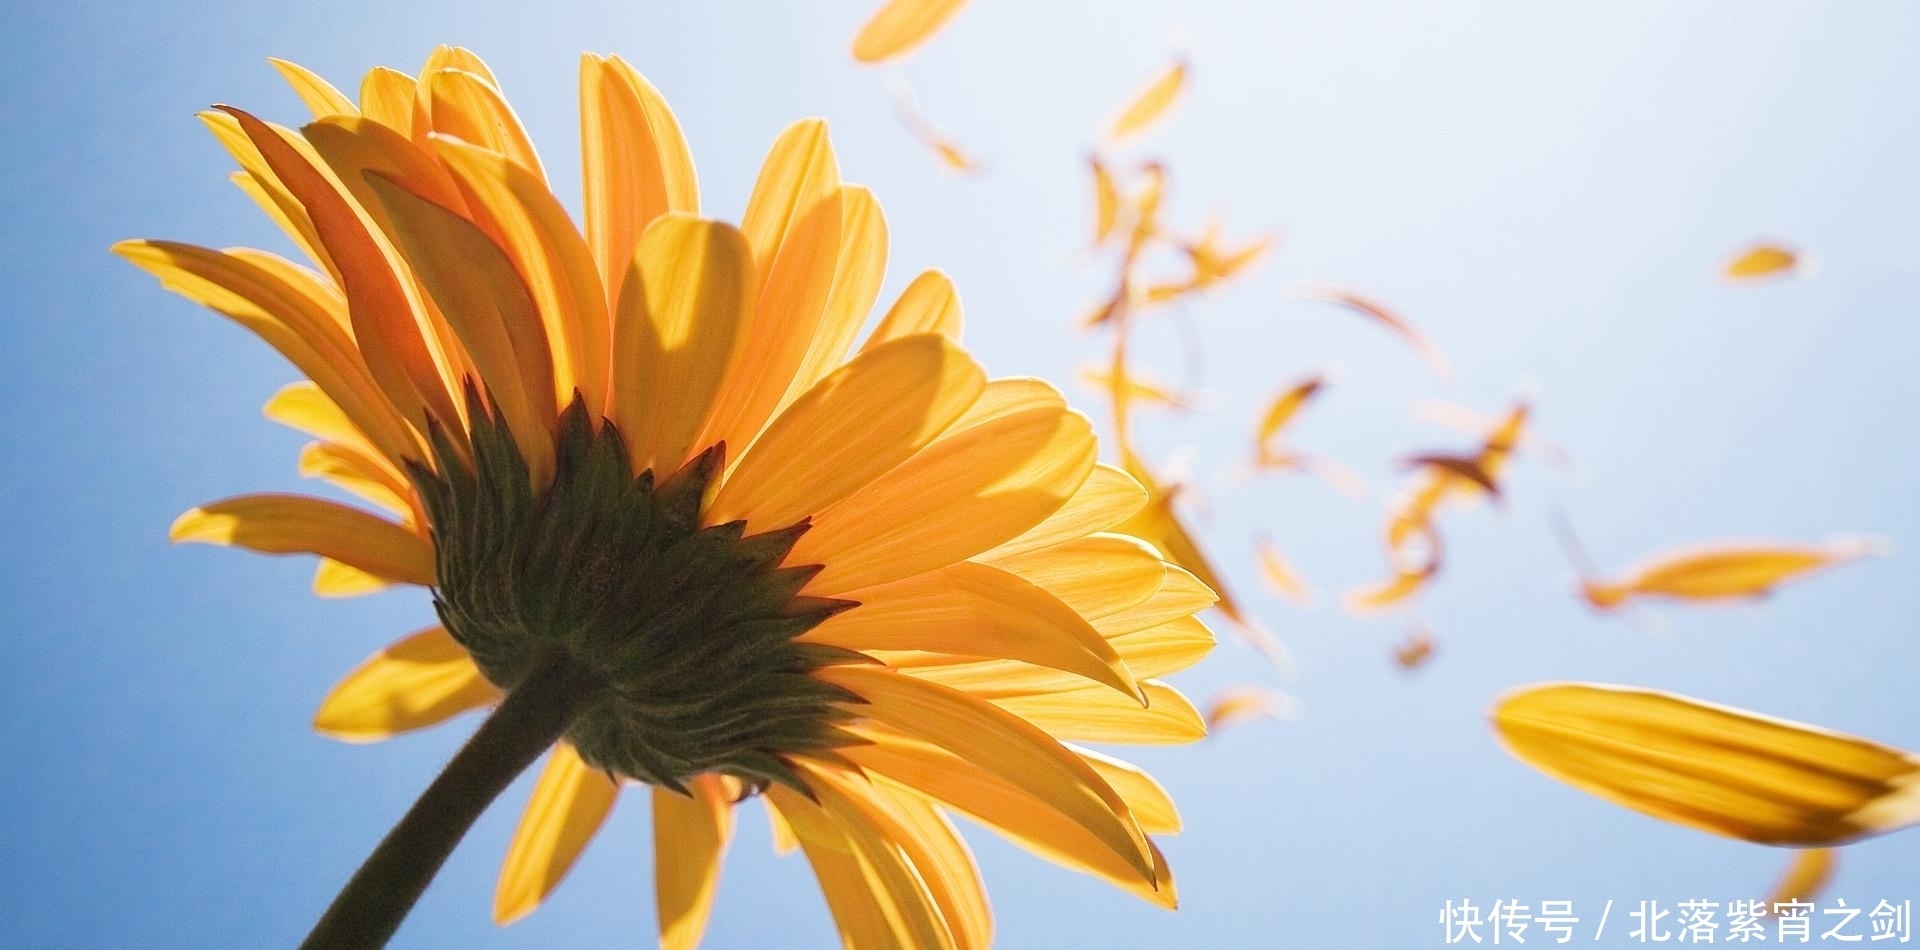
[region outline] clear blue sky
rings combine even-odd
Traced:
[[[413,70],[437,41],[471,45],[492,63],[567,196],[577,194],[576,54],[588,49],[627,56],[666,93],[688,130],[710,210],[737,216],[766,144],[793,117],[827,116],[847,178],[874,186],[893,227],[892,289],[926,265],[951,270],[968,305],[970,343],[994,372],[1065,380],[1101,347],[1069,326],[1107,277],[1075,263],[1089,212],[1082,157],[1115,105],[1184,41],[1196,57],[1191,98],[1141,149],[1171,163],[1176,222],[1225,209],[1234,232],[1279,228],[1286,243],[1257,274],[1184,312],[1203,345],[1208,412],[1146,425],[1154,455],[1187,446],[1215,507],[1205,538],[1242,594],[1297,653],[1302,719],[1248,726],[1203,745],[1139,754],[1177,795],[1189,830],[1167,844],[1185,902],[1171,915],[975,833],[1005,947],[1436,946],[1445,899],[1569,899],[1589,918],[1606,902],[1761,897],[1786,855],[1656,823],[1565,789],[1505,757],[1485,730],[1483,708],[1501,689],[1538,679],[1592,679],[1668,688],[1919,748],[1914,547],[1920,544],[1920,207],[1919,10],[1890,4],[1172,4],[1025,4],[980,0],[902,71],[926,110],[992,163],[984,179],[947,179],[893,119],[883,78],[844,54],[872,0],[788,4],[696,3],[53,3],[29,0],[0,7],[0,285],[9,297],[0,327],[0,751],[0,944],[33,948],[290,946],[473,722],[363,748],[311,735],[309,715],[335,677],[391,638],[431,621],[422,595],[319,602],[306,593],[311,563],[165,544],[166,525],[187,506],[246,490],[294,490],[298,436],[261,419],[258,405],[294,373],[241,329],[168,295],[105,248],[134,235],[280,248],[278,235],[225,180],[228,163],[191,114],[224,101],[291,122],[303,113],[264,61],[285,56],[348,85],[375,63]],[[1513,472],[1509,510],[1450,517],[1450,570],[1423,605],[1442,652],[1413,677],[1386,660],[1406,624],[1289,608],[1255,586],[1249,541],[1269,532],[1323,591],[1374,579],[1381,498],[1400,454],[1464,442],[1409,418],[1409,401],[1435,395],[1491,411],[1528,386],[1538,393],[1540,427],[1585,464],[1577,482],[1531,460]],[[1571,598],[1546,513],[1564,506],[1608,566],[1681,542],[1731,536],[1890,535],[1906,550],[1799,585],[1757,609],[1673,613],[1662,637],[1590,615]],[[487,920],[493,879],[526,786],[484,819],[422,902],[397,947],[650,946],[650,851],[644,806],[624,807],[548,907],[504,932]],[[801,858],[774,859],[758,809],[747,809],[723,883],[709,946],[835,946],[824,907]],[[1230,484],[1261,400],[1288,379],[1336,360],[1346,376],[1304,419],[1297,442],[1359,467],[1376,491],[1360,503],[1304,479]],[[1346,281],[1394,303],[1451,353],[1458,380],[1445,387],[1380,331],[1330,307],[1287,299],[1286,284],[1309,277]],[[1851,847],[1831,894],[1855,905],[1920,896],[1920,832]],[[1762,234],[1801,243],[1822,262],[1811,280],[1734,289],[1714,278],[1728,254]],[[1227,681],[1272,679],[1252,652],[1229,643],[1178,682],[1198,699]],[[1173,321],[1143,336],[1143,360],[1170,376],[1186,373]]]

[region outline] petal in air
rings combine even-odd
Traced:
[[[1591,794],[1660,819],[1733,838],[1786,847],[1828,847],[1920,823],[1920,756],[1842,733],[1657,691],[1587,683],[1550,683],[1519,688],[1498,699],[1490,713],[1493,729],[1510,754],[1548,775]]]
[[[1766,899],[1768,905],[1796,901],[1811,901],[1825,891],[1836,870],[1838,849],[1824,848],[1811,848],[1795,852]]]
[[[1272,688],[1247,684],[1234,684],[1218,690],[1209,700],[1206,707],[1206,722],[1209,733],[1215,735],[1229,728],[1261,719],[1284,720],[1292,714],[1296,701],[1290,696]]]
[[[1309,282],[1295,287],[1294,294],[1301,299],[1316,300],[1336,304],[1370,319],[1396,334],[1410,346],[1438,379],[1444,382],[1451,378],[1452,371],[1449,359],[1426,335],[1391,308],[1371,297],[1354,290],[1334,284]]]
[[[1759,242],[1745,249],[1724,265],[1721,275],[1727,280],[1738,283],[1753,283],[1806,274],[1807,264],[1801,252],[1787,245],[1775,242]]]
[[[1655,555],[1613,579],[1590,577],[1581,579],[1579,590],[1584,600],[1596,610],[1611,611],[1634,599],[1661,599],[1692,603],[1735,602],[1763,599],[1778,586],[1869,557],[1887,554],[1891,549],[1887,539],[1869,536],[1845,536],[1818,543],[1779,541],[1727,541],[1694,545]]]
[[[1182,94],[1188,81],[1190,68],[1186,57],[1180,57],[1170,63],[1146,85],[1123,105],[1109,125],[1106,138],[1117,143],[1138,134],[1163,119]]]
[[[944,169],[957,176],[973,176],[982,172],[985,168],[978,158],[961,146],[951,131],[927,118],[922,111],[911,89],[904,80],[896,76],[889,80],[896,115],[909,132],[932,151]]]
[[[858,62],[868,65],[877,65],[906,57],[926,43],[965,6],[966,0],[886,0],[861,27],[852,44],[852,56]]]

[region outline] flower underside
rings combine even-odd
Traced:
[[[784,757],[800,753],[831,756],[830,748],[860,741],[835,725],[854,717],[843,705],[860,699],[808,674],[825,665],[870,661],[856,652],[793,640],[854,602],[798,594],[821,566],[780,566],[810,522],[746,536],[744,520],[702,527],[701,505],[724,467],[725,444],[713,445],[662,479],[649,470],[634,477],[626,445],[611,421],[594,423],[578,396],[559,419],[554,480],[538,491],[511,432],[468,384],[470,432],[459,444],[437,423],[430,434],[435,466],[409,465],[432,528],[437,555],[434,603],[444,625],[493,684],[510,691],[543,663],[566,662],[585,672],[594,690],[567,736],[586,763],[605,771],[684,792],[686,779],[710,772],[732,775],[759,787],[773,781],[807,791]]]

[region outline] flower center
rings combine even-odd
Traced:
[[[430,434],[437,471],[411,466],[437,546],[435,605],[444,625],[492,682],[509,691],[537,667],[561,658],[587,672],[595,685],[583,713],[566,734],[585,761],[597,768],[679,790],[685,779],[704,772],[725,772],[757,784],[776,782],[801,787],[782,757],[856,742],[834,724],[852,717],[841,704],[859,700],[808,674],[826,664],[866,661],[857,653],[793,640],[852,602],[798,594],[820,566],[781,566],[809,522],[746,537],[743,521],[703,527],[700,507],[724,465],[724,444],[714,445],[662,480],[649,471],[633,477],[624,440],[609,421],[595,431],[578,397],[559,419],[555,477],[543,491],[532,485],[526,464],[504,422],[489,414],[471,385],[467,393],[472,427],[463,453],[437,425]]]

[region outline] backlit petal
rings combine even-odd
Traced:
[[[467,653],[442,627],[434,626],[417,632],[379,651],[348,674],[328,693],[313,721],[315,730],[325,735],[351,742],[369,742],[438,724],[458,714],[498,702],[503,693],[484,678]]]
[[[371,573],[405,583],[427,586],[434,583],[434,555],[430,543],[402,526],[331,501],[298,495],[258,494],[233,497],[189,510],[175,521],[169,534],[172,541],[232,545],[267,554],[309,553],[329,557]]]
[[[570,744],[563,742],[554,747],[535,787],[510,845],[496,888],[493,913],[496,923],[509,924],[534,910],[566,875],[611,811],[620,790],[610,778],[583,762]]]

